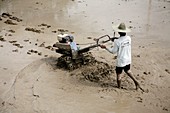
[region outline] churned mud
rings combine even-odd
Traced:
[[[170,55],[169,44],[170,40],[169,36],[170,22],[170,4],[169,0],[119,0],[115,1],[111,0],[106,1],[100,0],[88,0],[84,1],[78,0],[55,0],[49,1],[43,0],[39,1],[27,0],[0,0],[0,87],[0,113],[38,113],[94,113],[169,113],[170,109]],[[135,86],[132,80],[123,72],[121,76],[122,78],[122,89],[117,88],[115,69],[116,55],[113,55],[104,50],[97,47],[89,51],[91,54],[86,55],[77,62],[71,61],[69,57],[63,56],[55,51],[56,47],[51,46],[57,42],[57,35],[61,33],[71,34],[74,36],[74,40],[80,48],[84,48],[96,43],[94,39],[104,35],[113,36],[112,24],[118,24],[124,22],[133,31],[127,34],[132,37],[132,61],[131,70],[145,92],[135,90]],[[112,47],[112,42],[104,43],[107,47]],[[115,36],[119,35],[116,32]]]

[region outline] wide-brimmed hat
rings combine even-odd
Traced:
[[[131,32],[131,29],[127,28],[125,24],[123,23],[119,24],[121,25],[114,25],[112,26],[113,30],[117,32],[121,32],[126,33],[127,32]]]

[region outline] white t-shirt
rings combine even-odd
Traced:
[[[116,53],[117,53],[117,59],[116,66],[119,67],[123,67],[129,64],[131,64],[131,40],[130,36],[123,36],[119,38],[114,41],[114,44],[112,48],[106,48],[106,50],[113,54]]]

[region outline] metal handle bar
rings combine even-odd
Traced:
[[[97,39],[96,40],[97,46],[99,44],[99,40],[105,37],[108,37],[110,39],[107,41],[111,40],[111,37],[109,35],[106,35],[102,36]]]

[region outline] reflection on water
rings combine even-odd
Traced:
[[[115,0],[117,1],[110,0],[104,1],[106,0],[88,0],[84,1],[70,0],[49,0],[51,1],[43,0],[39,1],[27,0],[8,0],[2,1],[0,0],[0,13],[7,12],[12,13],[13,11],[15,15],[18,16],[24,20],[24,24],[32,26],[37,24],[46,23],[58,28],[62,28],[77,32],[82,35],[83,33],[86,34],[93,35],[96,33],[98,37],[99,35],[97,34],[104,35],[102,34],[107,34],[112,35],[113,33],[112,27],[112,23],[118,24],[122,22],[123,22],[127,24],[127,26],[132,26],[132,29],[133,33],[141,33],[145,34],[151,31],[151,25],[155,25],[154,16],[152,13],[153,7],[154,9],[156,8],[151,6],[154,4],[154,6],[157,2],[150,0],[145,0],[141,1],[137,0]],[[156,18],[157,20],[161,21],[160,18]]]
[[[39,2],[31,0],[30,1],[22,0],[5,0],[0,2],[0,13],[7,12],[11,13],[13,12],[17,15],[18,15],[23,18],[26,22],[27,23],[31,24],[35,24],[36,22],[43,21],[51,23],[55,23],[56,21],[60,21],[59,22],[64,19],[67,14],[68,11],[71,6],[72,5],[70,0],[55,0],[47,1],[43,0]]]

